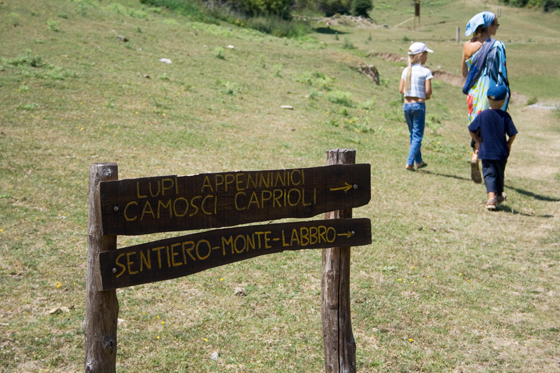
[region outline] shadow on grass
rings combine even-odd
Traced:
[[[560,198],[552,197],[541,195],[536,194],[532,192],[528,191],[518,188],[506,185],[504,185],[504,187],[509,189],[514,190],[519,193],[524,195],[541,201],[554,202],[560,202]]]
[[[553,218],[554,216],[555,215],[546,214],[542,215],[530,214],[524,213],[518,210],[515,210],[507,206],[501,205],[496,207],[496,211],[498,212],[502,211],[508,213],[510,213],[514,215],[518,215],[530,217],[545,218]]]
[[[467,178],[455,175],[443,174],[430,171],[426,170],[418,170],[418,172],[419,172],[436,176],[438,176],[456,179],[459,180],[466,180],[471,182],[473,181],[469,178]]]
[[[337,30],[327,27],[317,27],[319,28],[315,28],[314,31],[321,34],[325,34],[332,35],[337,34],[342,35],[347,33],[345,32],[337,31]]]
[[[560,198],[541,195],[525,190],[507,185],[504,185],[504,188],[510,189],[515,191],[521,194],[541,201],[554,202],[560,202]],[[444,177],[451,178],[459,180],[466,180],[472,182],[471,178],[467,178],[455,175],[443,174],[429,171],[425,170],[419,170],[419,172],[432,175]]]

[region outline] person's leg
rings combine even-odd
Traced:
[[[504,191],[504,180],[505,168],[507,161],[496,161],[497,175],[497,181],[496,192],[497,196],[502,196],[502,195]]]
[[[412,111],[412,104],[406,104],[406,102],[403,106],[403,110],[405,118],[406,121],[408,126],[409,132],[409,143],[411,146],[412,142],[413,122]],[[407,159],[407,162],[405,167],[409,170],[414,170],[413,163]]]
[[[423,162],[421,156],[420,149],[424,131],[425,121],[425,104],[414,103],[416,104],[411,104],[410,113],[412,121],[411,139],[410,148],[407,164],[411,165],[415,163],[418,164],[422,164]]]
[[[495,209],[497,202],[496,198],[498,178],[499,178],[496,161],[486,160],[482,160],[482,168],[484,180],[486,188],[488,195],[488,200],[486,206],[487,209]]]
[[[425,128],[425,122],[426,108],[424,103],[420,105],[417,116],[415,116],[414,127],[414,135],[418,142],[417,147],[417,152],[414,160],[417,167],[424,164],[422,157],[421,150],[421,145]]]
[[[472,154],[471,163],[471,179],[476,183],[480,183],[482,182],[482,178],[480,174],[480,171],[478,161],[478,149],[475,148],[475,144],[474,140],[471,140],[471,146],[473,150]]]

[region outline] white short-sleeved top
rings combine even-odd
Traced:
[[[434,78],[430,70],[420,64],[415,64],[411,67],[412,69],[410,87],[408,91],[403,95],[406,97],[411,97],[426,98],[425,89],[425,81]],[[402,71],[401,79],[406,81],[406,78],[408,67]]]

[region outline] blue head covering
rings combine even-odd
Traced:
[[[504,99],[507,97],[508,91],[507,87],[502,85],[496,85],[491,87],[490,87],[487,92],[487,97],[494,100],[499,101]]]
[[[487,28],[491,24],[495,18],[495,14],[491,12],[485,11],[475,15],[467,24],[465,32],[465,36],[473,34],[476,30],[478,26],[483,25],[483,28]]]

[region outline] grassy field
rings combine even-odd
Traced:
[[[559,206],[560,116],[556,111],[527,108],[526,100],[560,104],[560,30],[558,13],[548,14],[533,10],[503,8],[498,39],[506,42],[511,85],[518,97],[509,108],[519,132],[506,173],[507,202],[495,213],[484,212],[485,188],[470,181],[465,97],[457,87],[440,80],[434,82],[434,95],[427,105],[428,116],[423,151],[428,168],[414,173],[404,171],[409,139],[397,86],[404,63],[389,61],[377,54],[405,55],[409,42],[423,40],[436,52],[428,57],[429,68],[459,75],[461,44],[455,43],[455,29],[480,10],[496,10],[496,1],[423,1],[422,29],[412,30],[412,7],[409,1],[376,1],[372,17],[379,27],[365,28],[314,24],[315,33],[300,39],[282,39],[226,24],[220,26],[191,22],[183,17],[129,0],[2,0],[0,10],[0,372],[83,372],[84,342],[82,327],[85,304],[88,168],[94,162],[118,162],[120,179],[175,174],[324,166],[326,149],[356,148],[358,162],[372,164],[372,199],[369,205],[354,210],[354,217],[369,217],[373,224],[373,244],[352,249],[352,315],[359,372],[558,372],[560,342]],[[174,280],[119,290],[120,316],[117,372],[323,372],[320,306],[321,251],[304,251],[266,256]],[[376,65],[382,78],[379,87],[355,68],[361,62]],[[176,234],[117,237],[120,248]],[[235,287],[245,287],[247,296],[234,296]]]

